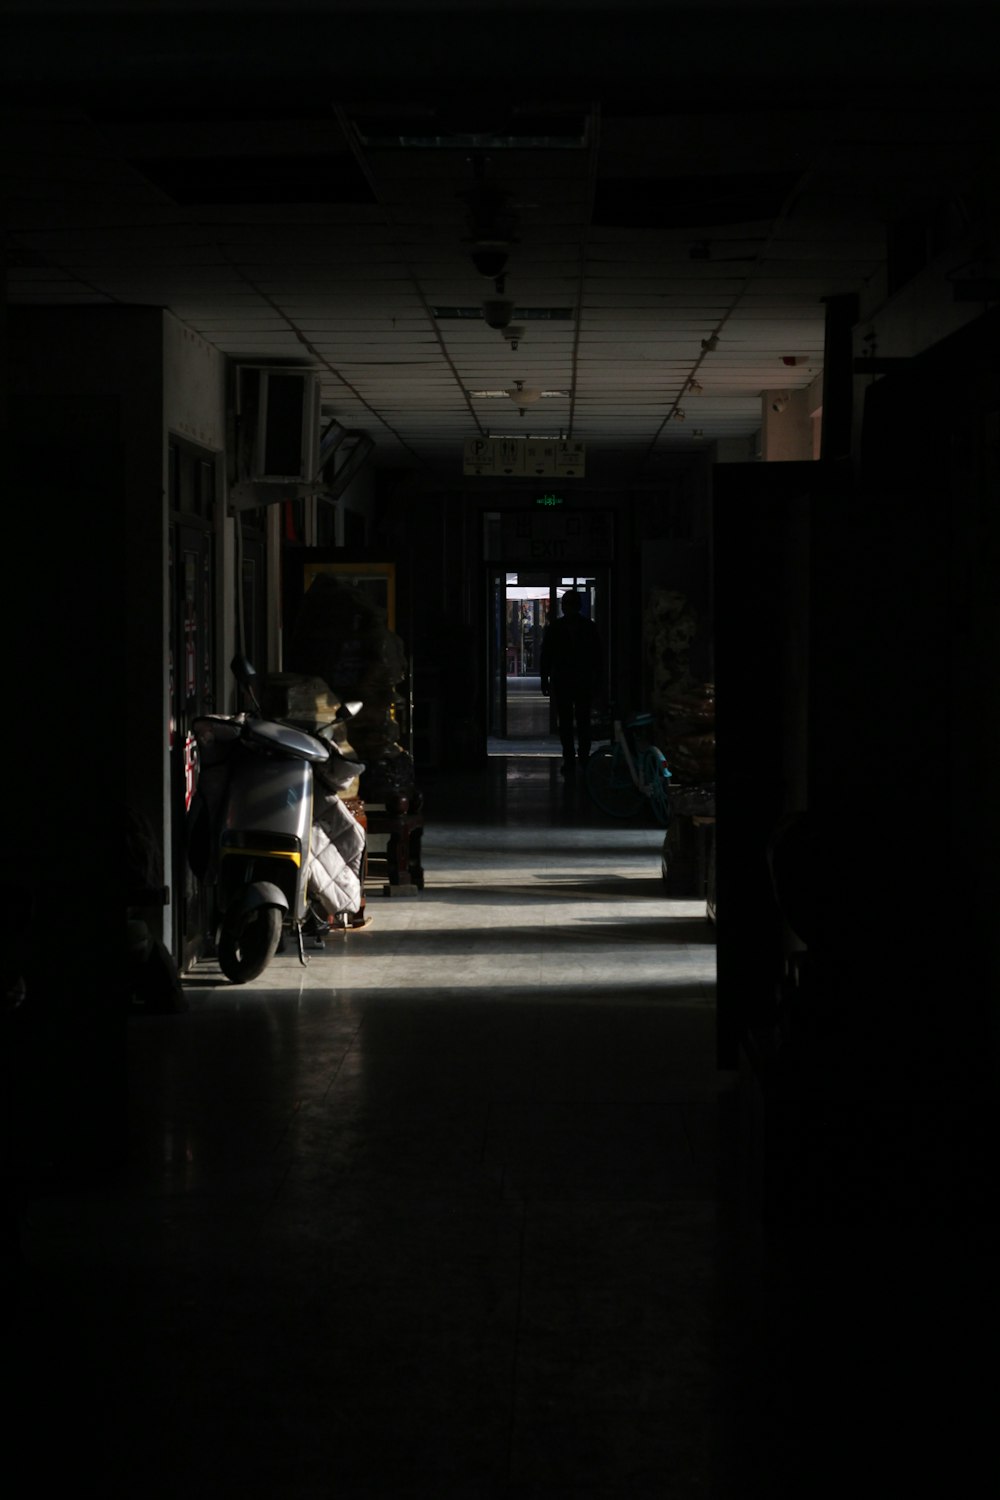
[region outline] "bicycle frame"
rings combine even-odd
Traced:
[[[651,714],[638,714],[626,721],[612,715],[610,743],[594,752],[587,764],[588,789],[592,798],[603,811],[614,817],[633,817],[645,802],[650,808],[656,821],[666,827],[670,811],[667,796],[667,781],[671,777],[663,755],[654,744],[637,742],[637,731],[645,729],[653,723]]]
[[[613,738],[616,745],[621,751],[632,781],[638,790],[644,791],[644,787],[639,778],[629,743],[622,721],[617,719],[613,723]]]
[[[613,723],[613,738],[623,757],[633,784],[647,798],[651,796],[654,782],[654,778],[644,781],[637,766],[630,740],[629,728],[634,731],[636,725],[626,727],[621,720],[615,719]]]
[[[638,715],[629,725],[614,719],[613,724],[616,747],[624,760],[633,784],[640,794],[652,804],[655,812],[664,793],[662,778],[669,779],[671,774],[662,755],[651,743],[635,749],[633,739],[636,730],[652,723],[651,715]]]

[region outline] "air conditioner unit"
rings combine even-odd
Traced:
[[[319,477],[320,407],[320,376],[315,370],[293,367],[238,365],[237,370],[236,410],[238,421],[237,452],[237,478],[239,483],[313,485]]]

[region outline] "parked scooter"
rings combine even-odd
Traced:
[[[313,768],[337,753],[327,740],[282,722],[264,719],[254,692],[255,670],[244,657],[236,657],[231,666],[254,711],[229,718],[209,716],[196,719],[192,727],[198,747],[198,782],[189,817],[188,858],[195,875],[208,880],[213,892],[217,959],[224,974],[236,984],[259,977],[277,951],[285,925],[295,933],[300,962],[306,963],[302,930],[309,914],[308,885],[313,809]]]

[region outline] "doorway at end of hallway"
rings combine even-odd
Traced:
[[[560,599],[567,590],[576,590],[585,598],[582,612],[597,622],[606,590],[600,587],[596,570],[580,569],[577,573],[555,569],[496,569],[491,570],[490,602],[491,612],[491,709],[487,749],[489,755],[528,755],[558,758],[561,754],[552,702],[541,691],[540,657],[545,628],[558,615]]]

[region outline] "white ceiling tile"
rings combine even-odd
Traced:
[[[574,434],[624,453],[691,446],[690,429],[747,436],[760,425],[760,389],[808,384],[823,366],[825,296],[858,290],[883,264],[886,219],[933,194],[966,169],[968,124],[928,102],[924,109],[783,107],[607,116],[595,162],[589,150],[496,153],[491,180],[508,192],[516,216],[503,293],[516,307],[569,307],[569,320],[525,320],[517,351],[483,320],[433,319],[432,307],[477,307],[499,293],[475,268],[464,198],[474,179],[466,153],[372,150],[367,163],[380,202],[356,204],[175,204],[133,164],[145,158],[304,155],[344,150],[345,140],[330,103],[309,120],[117,123],[96,127],[81,118],[5,122],[12,246],[7,295],[14,304],[127,302],[165,306],[228,355],[313,361],[321,371],[324,402],[353,427],[372,432],[381,453],[453,453],[478,423],[517,430],[564,424],[572,407]],[[589,226],[590,175],[596,164],[598,181],[648,178],[650,203],[682,178],[711,190],[713,179],[771,173],[802,177],[779,222],[767,215],[730,224],[635,228]],[[507,401],[466,398],[472,388],[503,388],[516,378],[575,393],[536,404],[524,420]],[[687,422],[663,422],[671,404],[683,390]],[[706,355],[701,342],[718,327],[719,347]],[[684,389],[693,369],[704,390],[699,397]]]

